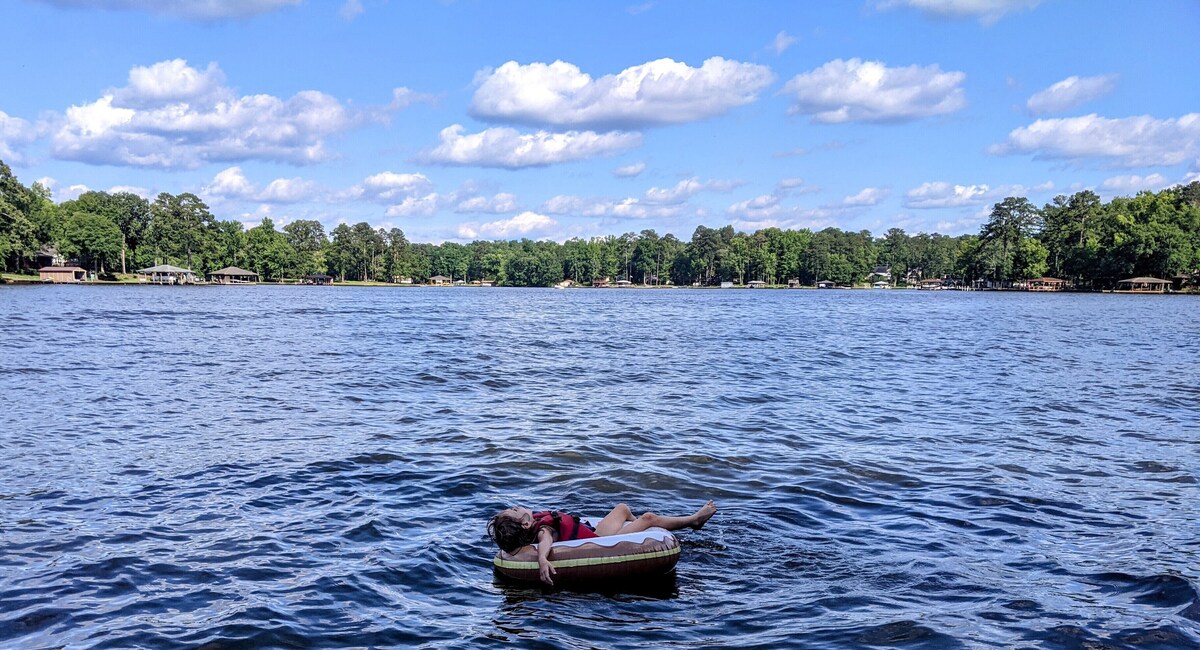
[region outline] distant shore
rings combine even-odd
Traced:
[[[831,287],[819,287],[811,285],[790,286],[783,284],[752,286],[736,284],[732,286],[708,285],[704,286],[682,285],[625,285],[593,286],[580,284],[567,287],[545,287],[546,289],[597,290],[609,291],[686,289],[691,290],[754,290],[878,291],[963,292],[1054,293],[1071,294],[1089,293],[1093,294],[1106,293],[1145,295],[1200,295],[1199,290],[1171,291],[1128,291],[1105,289],[1065,289],[1058,291],[1040,291],[1014,287],[992,288],[958,287],[954,288],[929,289],[916,286],[894,286],[884,289],[865,284]],[[36,276],[10,273],[1,273],[0,284],[21,285],[50,285],[57,284],[91,286],[164,286],[142,280],[135,274],[115,274],[116,280],[89,280],[57,283],[45,281]],[[349,280],[335,283],[324,286],[345,287],[464,289],[497,289],[529,287],[507,287],[502,285],[452,284],[393,283],[373,281]],[[278,281],[254,282],[231,284],[212,282],[195,283],[186,286],[205,287],[285,286],[307,286],[299,279],[284,278]]]

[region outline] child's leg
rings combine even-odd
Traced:
[[[620,528],[607,532],[601,532],[601,527],[597,526],[596,531],[598,535],[603,536],[607,535],[640,532],[652,527],[659,527],[669,530],[677,530],[688,527],[699,530],[716,513],[716,507],[714,501],[709,501],[695,513],[690,516],[681,517],[677,516],[663,516],[648,512],[633,520],[630,512],[627,523],[622,523]],[[622,506],[627,511],[623,504],[609,514],[613,516]],[[601,525],[608,521],[607,516]]]
[[[598,536],[604,536],[616,534],[621,532],[622,528],[626,523],[634,520],[632,513],[628,506],[622,503],[618,505],[599,522],[595,527],[595,531]]]

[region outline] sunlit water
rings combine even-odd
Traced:
[[[529,647],[1195,647],[1200,645],[1200,454],[1200,300],[1184,297],[865,291],[389,289],[301,287],[2,287],[0,296],[0,647],[322,646]],[[510,585],[493,577],[485,520],[512,502],[600,514],[617,502],[673,515],[691,512],[712,497],[721,511],[702,532],[685,532],[677,576],[624,593],[573,593]]]

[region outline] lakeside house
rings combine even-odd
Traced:
[[[1062,279],[1047,277],[1041,277],[1027,281],[1026,285],[1027,291],[1044,292],[1064,291],[1067,287],[1067,281]]]
[[[199,280],[198,276],[191,270],[167,264],[163,264],[135,271],[139,276],[139,282],[149,282],[154,284],[169,285],[196,284]]]
[[[436,275],[429,278],[429,284],[432,286],[445,286],[451,284],[451,278],[441,275]]]
[[[35,264],[40,267],[64,267],[68,266],[66,258],[58,252],[57,248],[51,245],[43,248],[39,251],[35,257]]]
[[[253,284],[258,282],[259,277],[258,273],[231,266],[219,270],[210,272],[208,276],[209,281],[220,284]]]
[[[309,285],[330,286],[333,284],[333,277],[327,274],[321,273],[311,274],[302,276],[301,280],[301,284]]]
[[[787,285],[789,289],[800,288],[801,286],[800,280],[796,278],[792,278],[788,280]]]
[[[890,281],[891,277],[891,270],[889,266],[875,266],[872,270],[866,277],[866,281],[874,284],[873,280],[878,277],[879,278]]]
[[[86,278],[87,271],[81,267],[75,266],[45,266],[39,269],[39,277],[43,282],[58,283],[76,283],[84,281]]]
[[[1163,293],[1170,287],[1171,281],[1150,277],[1136,277],[1131,279],[1120,280],[1118,284],[1118,291],[1134,293]]]
[[[816,283],[816,287],[819,289],[832,289],[836,288],[836,283],[830,280],[821,280]]]

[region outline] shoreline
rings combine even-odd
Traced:
[[[99,286],[224,287],[276,286],[317,287],[321,286],[411,289],[506,289],[521,288],[622,291],[671,290],[680,289],[710,291],[739,290],[864,291],[909,291],[925,293],[958,293],[981,292],[1004,293],[1073,294],[1179,295],[1200,296],[1200,291],[1176,291],[1164,292],[1117,290],[1113,289],[1040,291],[1016,288],[922,289],[918,287],[892,287],[886,290],[867,286],[824,288],[809,285],[794,287],[783,285],[771,285],[752,287],[741,285],[730,287],[711,286],[655,285],[642,285],[595,287],[590,286],[556,287],[509,287],[505,286],[405,284],[381,282],[357,281],[338,282],[327,285],[314,285],[297,282],[262,282],[229,284],[208,282],[183,285],[165,285],[131,279],[109,280],[94,280],[74,282],[47,282],[33,276],[5,273],[0,276],[0,286],[8,285],[25,286],[38,285]]]

